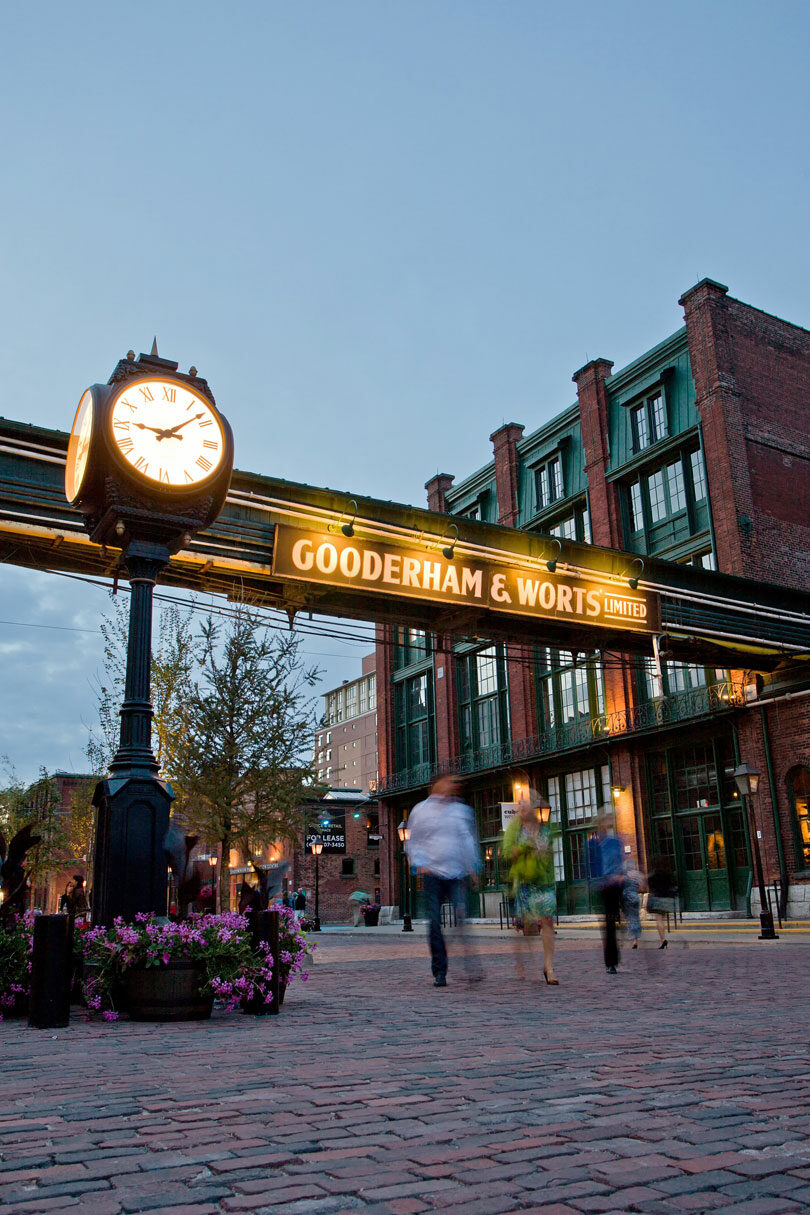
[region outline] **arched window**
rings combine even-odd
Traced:
[[[806,767],[797,767],[788,777],[789,790],[795,813],[798,831],[799,855],[800,864],[806,868],[810,869],[810,770]]]

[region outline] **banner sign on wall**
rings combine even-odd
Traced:
[[[642,632],[660,632],[660,606],[657,594],[593,577],[587,577],[561,570],[550,575],[541,563],[506,565],[460,557],[448,560],[441,552],[407,548],[371,539],[300,530],[279,523],[276,528],[273,557],[273,573],[276,577],[445,603],[484,607],[505,613]]]

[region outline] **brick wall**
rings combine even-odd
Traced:
[[[749,577],[805,588],[810,574],[810,332],[729,297],[725,286],[706,278],[682,296],[698,408],[702,422],[706,463],[719,569]]]
[[[381,870],[385,839],[376,848],[367,846],[366,819],[366,808],[360,807],[360,819],[353,819],[353,806],[346,805],[346,854],[322,853],[319,859],[319,904],[321,921],[325,923],[351,923],[353,917],[348,895],[356,890],[364,891],[373,896],[381,884],[380,879],[374,872],[374,864],[379,858]],[[298,850],[294,856],[292,881],[296,889],[303,886],[307,893],[307,917],[315,916],[315,859],[309,851]],[[343,856],[354,859],[355,874],[341,877]]]

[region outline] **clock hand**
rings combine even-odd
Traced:
[[[176,432],[183,427],[204,416],[205,415],[201,412],[191,418],[187,419],[174,427],[162,432],[163,437],[175,437],[182,438],[182,436],[178,436]]]
[[[142,429],[147,429],[152,431],[160,437],[164,437],[168,432],[160,428],[156,428],[145,424],[137,423],[138,422],[132,424],[137,428]]]

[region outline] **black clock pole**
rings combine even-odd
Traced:
[[[159,767],[151,747],[151,720],[150,679],[153,588],[160,572],[170,560],[170,550],[163,544],[133,539],[125,550],[124,559],[131,587],[130,615],[124,703],[121,709],[120,742],[107,779],[98,783],[92,802],[98,809],[94,867],[93,923],[109,925],[117,915],[131,921],[138,912],[166,913],[167,865],[163,849],[173,795],[167,783],[157,778]]]

